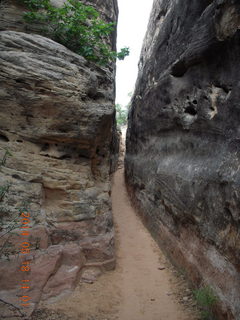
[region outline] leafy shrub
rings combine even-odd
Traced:
[[[92,61],[101,65],[105,65],[109,62],[114,60],[117,58],[123,60],[129,53],[129,48],[125,47],[119,52],[112,51],[107,43],[107,36],[109,36],[116,26],[114,22],[107,23],[101,19],[98,11],[91,6],[84,4],[77,0],[67,0],[61,8],[57,8],[50,4],[50,0],[21,0],[27,7],[30,11],[25,13],[24,18],[27,22],[31,23],[40,22],[45,26],[42,31],[48,36],[57,42],[62,44],[74,52],[84,57],[88,60]]]
[[[208,286],[204,287],[203,287],[194,291],[194,295],[198,305],[200,307],[201,311],[201,315],[203,320],[214,320],[213,311],[213,307],[214,305],[218,300],[212,289]]]
[[[123,108],[120,104],[116,104],[116,118],[118,126],[122,126],[127,125],[128,115],[128,110]]]

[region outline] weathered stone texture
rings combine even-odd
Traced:
[[[239,236],[240,174],[239,125],[240,121],[239,102],[240,24],[240,6],[239,1],[214,0],[216,1],[155,0],[139,64],[139,75],[129,117],[129,127],[127,136],[126,179],[134,201],[152,233],[178,266],[185,269],[189,277],[198,285],[204,283],[212,286],[220,299],[219,305],[223,319],[240,319],[240,240]]]
[[[113,268],[115,259],[114,250],[114,236],[110,196],[110,172],[116,165],[118,151],[115,124],[114,97],[115,93],[115,67],[104,68],[92,64],[63,46],[41,35],[37,35],[30,25],[23,24],[22,15],[24,8],[18,1],[0,2],[0,146],[2,159],[7,149],[10,153],[0,172],[0,186],[10,185],[9,191],[1,203],[1,219],[3,226],[0,231],[4,234],[4,230],[15,218],[19,226],[18,208],[22,207],[25,202],[31,215],[30,235],[31,251],[30,257],[32,270],[28,276],[31,281],[31,305],[30,314],[41,298],[48,300],[71,290],[77,284],[83,268],[94,266],[103,270]],[[19,281],[23,275],[19,269],[22,259],[18,257],[19,247],[24,238],[20,234],[20,230],[16,228],[6,244],[6,237],[0,237],[1,258],[0,265],[0,299],[18,307],[19,301],[15,298],[21,294]],[[118,12],[115,1],[96,1],[95,5],[109,21],[116,21]],[[115,47],[115,36],[112,34],[112,46]],[[6,254],[10,255],[10,261],[6,259]],[[63,1],[54,1],[57,5]]]

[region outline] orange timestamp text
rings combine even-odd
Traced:
[[[30,231],[31,215],[29,212],[22,212],[20,216],[20,221],[21,237],[22,235],[20,250],[20,255],[24,257],[25,258],[21,259],[22,262],[20,266],[20,271],[24,273],[24,278],[25,279],[21,280],[21,285],[22,293],[20,297],[21,306],[25,308],[30,306],[31,297],[30,297],[28,293],[31,288],[30,285],[29,273],[31,270],[31,266],[30,262],[27,258],[27,255],[30,254],[30,249],[31,245],[28,239],[30,235]]]

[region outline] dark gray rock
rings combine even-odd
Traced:
[[[129,127],[127,135],[126,179],[134,201],[151,231],[179,267],[184,268],[194,283],[204,282],[212,286],[220,298],[222,313],[225,319],[239,319],[240,315],[239,301],[240,297],[240,240],[239,236],[240,218],[240,195],[239,191],[240,181],[240,150],[239,146],[240,136],[240,118],[239,93],[240,79],[238,66],[240,62],[240,5],[239,1],[191,1],[155,0],[139,64],[139,75],[129,117]],[[225,283],[221,283],[224,274]]]

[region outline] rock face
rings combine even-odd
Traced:
[[[155,0],[139,64],[139,75],[129,117],[129,127],[127,135],[126,174],[127,183],[134,202],[148,227],[175,264],[185,272],[195,285],[211,285],[219,299],[218,313],[219,319],[240,319],[240,314],[240,211],[240,175],[239,171],[240,159],[239,141],[240,137],[239,125],[240,121],[239,89],[240,81],[238,66],[240,62],[240,1],[231,0],[200,1],[180,0]]]
[[[12,310],[5,311],[22,314],[27,310],[20,309],[20,298],[24,293],[30,297],[30,307],[27,314],[31,313],[40,300],[49,300],[72,290],[79,280],[82,271],[93,266],[103,270],[114,268],[115,261],[114,250],[114,236],[110,196],[110,174],[116,166],[118,147],[118,139],[116,133],[114,104],[115,86],[114,82],[115,66],[104,68],[91,64],[81,57],[59,44],[36,33],[32,26],[24,23],[22,17],[25,8],[16,1],[0,2],[0,149],[2,162],[0,176],[1,217],[0,260],[0,298],[3,305],[12,304]],[[116,21],[118,13],[116,1],[94,1],[94,4],[107,21]],[[23,207],[27,207],[30,217],[24,222],[18,213]],[[22,242],[30,242],[30,254],[21,254]],[[22,263],[27,259],[32,270],[28,272],[21,271]],[[30,280],[30,287],[26,292],[20,287],[24,279]],[[29,236],[22,235],[21,226],[29,226]],[[116,38],[113,33],[111,41],[114,49]],[[3,235],[11,228],[14,232]],[[9,187],[4,197],[4,190]],[[61,4],[62,0],[54,3]]]

